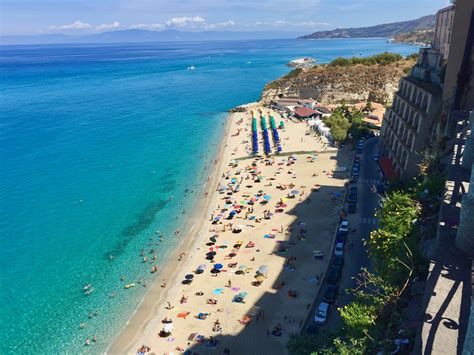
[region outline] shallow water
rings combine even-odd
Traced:
[[[416,46],[388,44],[384,39],[345,40],[298,41],[291,40],[137,44],[120,45],[0,46],[0,199],[0,240],[1,294],[0,326],[3,338],[0,344],[0,353],[25,352],[31,353],[94,352],[103,351],[135,309],[147,289],[140,286],[125,291],[119,277],[124,274],[126,283],[152,279],[150,263],[144,264],[140,255],[140,248],[155,248],[159,261],[174,247],[173,231],[184,222],[209,171],[203,169],[209,165],[222,133],[225,111],[239,104],[257,100],[265,83],[287,72],[286,62],[297,57],[310,56],[323,63],[338,56],[359,53],[366,55],[387,51],[409,54],[418,51]],[[84,340],[97,334],[98,342],[89,348],[83,346]],[[81,288],[90,282],[96,291],[86,297]],[[163,243],[158,242],[158,230],[166,236]],[[78,329],[81,322],[88,323],[85,330]],[[87,317],[96,310],[99,316]],[[186,70],[192,64],[197,70]],[[116,298],[108,297],[115,291]]]

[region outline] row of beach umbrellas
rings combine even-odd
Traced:
[[[270,126],[272,130],[274,142],[276,144],[278,153],[282,152],[282,148],[280,138],[278,133],[277,128],[274,117],[272,116],[270,116]]]
[[[257,126],[257,122],[256,118],[253,118],[252,121],[252,153],[254,154],[258,154],[258,135]]]
[[[266,124],[265,117],[263,116],[261,116],[261,125],[264,142],[264,152],[267,154],[271,153],[271,148],[269,139],[268,130]]]

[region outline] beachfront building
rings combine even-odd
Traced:
[[[288,113],[292,113],[296,107],[305,107],[313,109],[318,105],[317,101],[313,99],[288,98],[280,98],[278,99],[271,100],[270,104],[271,108],[276,110],[283,111]]]
[[[307,120],[311,118],[321,118],[319,113],[315,110],[307,107],[296,107],[293,113],[295,118],[300,119],[305,119]]]
[[[459,110],[472,108],[474,104],[474,78],[468,74],[473,72],[471,68],[474,54],[473,43],[474,32],[473,15],[472,13],[474,5],[473,1],[465,0],[455,2],[456,11],[455,14],[456,19],[453,23],[448,60],[446,64],[445,73],[444,87],[442,99],[443,103],[443,112],[437,128],[438,140],[444,137],[454,137],[459,114]]]
[[[385,166],[381,166],[383,172],[387,175],[389,171],[396,171],[395,176],[403,179],[407,179],[417,175],[420,171],[420,167],[423,161],[424,150],[429,144],[434,123],[440,112],[442,87],[441,82],[441,54],[437,49],[423,48],[419,52],[419,56],[416,64],[412,69],[410,75],[401,79],[391,107],[386,111],[381,128],[380,153],[385,159]]]
[[[451,32],[454,16],[454,5],[451,5],[442,9],[437,12],[436,16],[435,31],[435,35],[433,40],[432,47],[440,50],[443,60],[448,60],[449,49],[451,37]]]
[[[431,48],[420,48],[416,65],[412,69],[409,76],[401,79],[391,107],[385,113],[380,135],[381,139],[380,151],[384,158],[385,166],[402,179],[406,179],[416,176],[420,172],[426,151],[434,148],[433,144],[440,136],[440,132],[444,129],[439,118],[442,117],[443,103],[446,92],[443,88],[446,84],[447,73],[447,69],[453,56],[449,54],[453,46],[461,47],[461,42],[466,39],[466,34],[461,35],[462,30],[455,30],[456,26],[464,28],[465,26],[454,25],[454,15],[458,5],[454,4],[441,10],[436,13],[436,22],[434,40]]]

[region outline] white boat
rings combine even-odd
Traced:
[[[193,65],[190,66],[186,69],[191,70],[195,70],[195,66]]]

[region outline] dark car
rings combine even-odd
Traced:
[[[353,183],[357,183],[358,179],[358,176],[352,176],[350,182]]]
[[[349,193],[352,193],[357,194],[357,186],[353,185],[354,186],[350,186],[349,189]]]
[[[335,302],[338,292],[338,286],[333,285],[329,285],[326,290],[323,297],[323,301],[330,304]]]
[[[332,265],[339,266],[341,269],[344,264],[344,257],[343,255],[334,256],[334,257],[332,261]]]
[[[341,268],[338,266],[334,265],[332,266],[331,266],[328,272],[328,275],[326,280],[327,284],[336,286],[340,277],[341,273]]]
[[[348,198],[348,202],[351,203],[356,203],[357,201],[357,193],[349,193]]]
[[[342,231],[338,231],[338,232],[336,236],[336,242],[338,243],[342,243],[340,242],[344,243],[346,241],[347,237],[347,232]]]
[[[356,201],[352,202],[348,201],[350,202],[348,206],[348,213],[352,214],[356,213]]]

